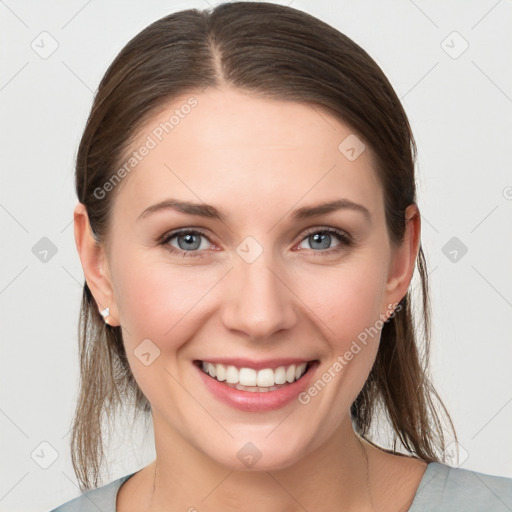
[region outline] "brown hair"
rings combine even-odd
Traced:
[[[76,190],[79,200],[87,209],[92,231],[99,243],[108,243],[109,220],[115,189],[104,197],[95,194],[115,173],[138,130],[156,111],[178,95],[224,84],[273,99],[301,102],[323,108],[351,127],[372,151],[376,170],[384,191],[386,219],[390,238],[397,245],[403,240],[406,207],[416,202],[415,174],[416,146],[406,114],[390,83],[374,60],[352,40],[329,25],[299,10],[265,2],[234,2],[201,11],[194,9],[174,13],[153,23],[128,42],[109,67],[99,86],[79,147],[76,164]],[[378,407],[382,405],[393,430],[393,450],[398,438],[407,451],[426,461],[444,462],[445,443],[442,425],[434,406],[434,399],[438,401],[456,438],[451,418],[428,378],[430,326],[428,283],[424,254],[420,247],[416,268],[421,278],[423,354],[421,358],[417,344],[417,333],[409,291],[400,303],[401,310],[384,325],[375,363],[363,388],[351,407],[354,428],[364,437],[368,433]],[[97,486],[104,454],[103,421],[113,417],[117,407],[133,400],[134,410],[149,413],[150,405],[133,378],[126,356],[120,327],[105,325],[88,285],[84,283],[79,329],[80,343],[80,387],[71,440],[72,463],[82,491]]]

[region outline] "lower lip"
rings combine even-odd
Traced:
[[[222,383],[206,374],[198,365],[194,364],[204,383],[216,398],[225,403],[237,409],[247,412],[257,412],[275,410],[283,407],[298,397],[308,386],[315,370],[318,365],[318,361],[309,364],[309,370],[298,380],[275,391],[257,392],[241,391]]]

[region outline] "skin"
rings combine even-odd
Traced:
[[[100,309],[110,305],[110,325],[121,325],[129,363],[137,382],[152,406],[157,459],[127,481],[118,492],[118,511],[199,510],[291,511],[324,509],[350,511],[372,510],[365,478],[365,459],[350,420],[349,408],[366,381],[377,352],[380,336],[375,336],[307,406],[294,401],[279,410],[254,413],[240,411],[216,400],[201,382],[192,361],[225,356],[259,359],[294,357],[320,360],[317,376],[328,370],[364,329],[370,327],[405,295],[413,272],[420,236],[420,216],[415,204],[406,209],[407,226],[403,244],[395,247],[390,240],[385,223],[383,190],[374,171],[369,146],[354,162],[347,159],[337,147],[353,131],[317,106],[265,99],[228,87],[196,92],[197,106],[116,186],[111,223],[111,237],[107,245],[94,244],[84,207],[79,203],[75,210],[75,236],[86,279]],[[373,506],[379,510],[407,510],[427,465],[418,459],[388,454],[363,440],[368,455]],[[147,207],[168,198],[211,204],[227,213],[224,222],[168,209],[137,219]],[[199,250],[185,257],[171,253],[158,239],[177,228],[195,228],[204,232]],[[371,215],[369,220],[359,211],[345,209],[298,222],[290,217],[295,209],[344,197],[365,207]],[[176,98],[141,128],[130,152],[140,147],[154,128],[187,101],[192,93]],[[326,247],[337,249],[329,254],[305,232],[310,227],[323,234],[325,228],[337,228],[350,234],[355,243],[348,245],[332,237]],[[161,354],[148,366],[142,365],[133,352],[145,338],[157,346]],[[264,249],[252,264],[241,258],[235,249],[249,235]],[[250,440],[263,455],[256,465],[248,469],[236,454]],[[166,244],[180,250],[176,236]]]

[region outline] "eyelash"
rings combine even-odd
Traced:
[[[318,233],[333,235],[337,238],[340,244],[329,249],[316,251],[311,249],[314,255],[329,255],[339,251],[344,247],[349,247],[354,244],[352,238],[344,231],[334,228],[314,228],[307,231],[306,232],[300,242],[301,243],[311,235]],[[201,235],[209,241],[208,236],[201,231],[185,228],[186,229],[177,230],[166,234],[159,240],[159,245],[164,246],[166,250],[173,254],[180,255],[184,257],[192,256],[193,257],[203,257],[202,250],[188,251],[180,250],[170,245],[169,244],[170,240],[183,234]],[[303,251],[308,249],[299,249],[299,251]]]

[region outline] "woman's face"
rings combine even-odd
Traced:
[[[231,468],[248,469],[250,460],[260,458],[257,468],[283,468],[309,454],[350,423],[349,408],[364,384],[376,356],[383,319],[391,313],[390,306],[403,298],[412,272],[410,250],[393,248],[385,224],[383,192],[372,167],[370,152],[347,126],[316,106],[264,99],[232,89],[211,90],[178,98],[144,125],[127,154],[125,173],[115,197],[111,221],[112,238],[108,251],[108,278],[111,285],[110,320],[121,325],[128,359],[137,383],[151,404],[157,444],[165,439],[180,439],[192,450]],[[292,363],[316,361],[295,384],[280,385],[276,391],[239,391],[205,374],[197,361],[223,363],[229,377],[268,386],[287,374]],[[187,202],[201,208],[150,208],[164,201]],[[317,208],[337,200],[339,208]],[[216,376],[222,377],[223,369],[214,365]],[[226,367],[247,368],[238,372]]]

